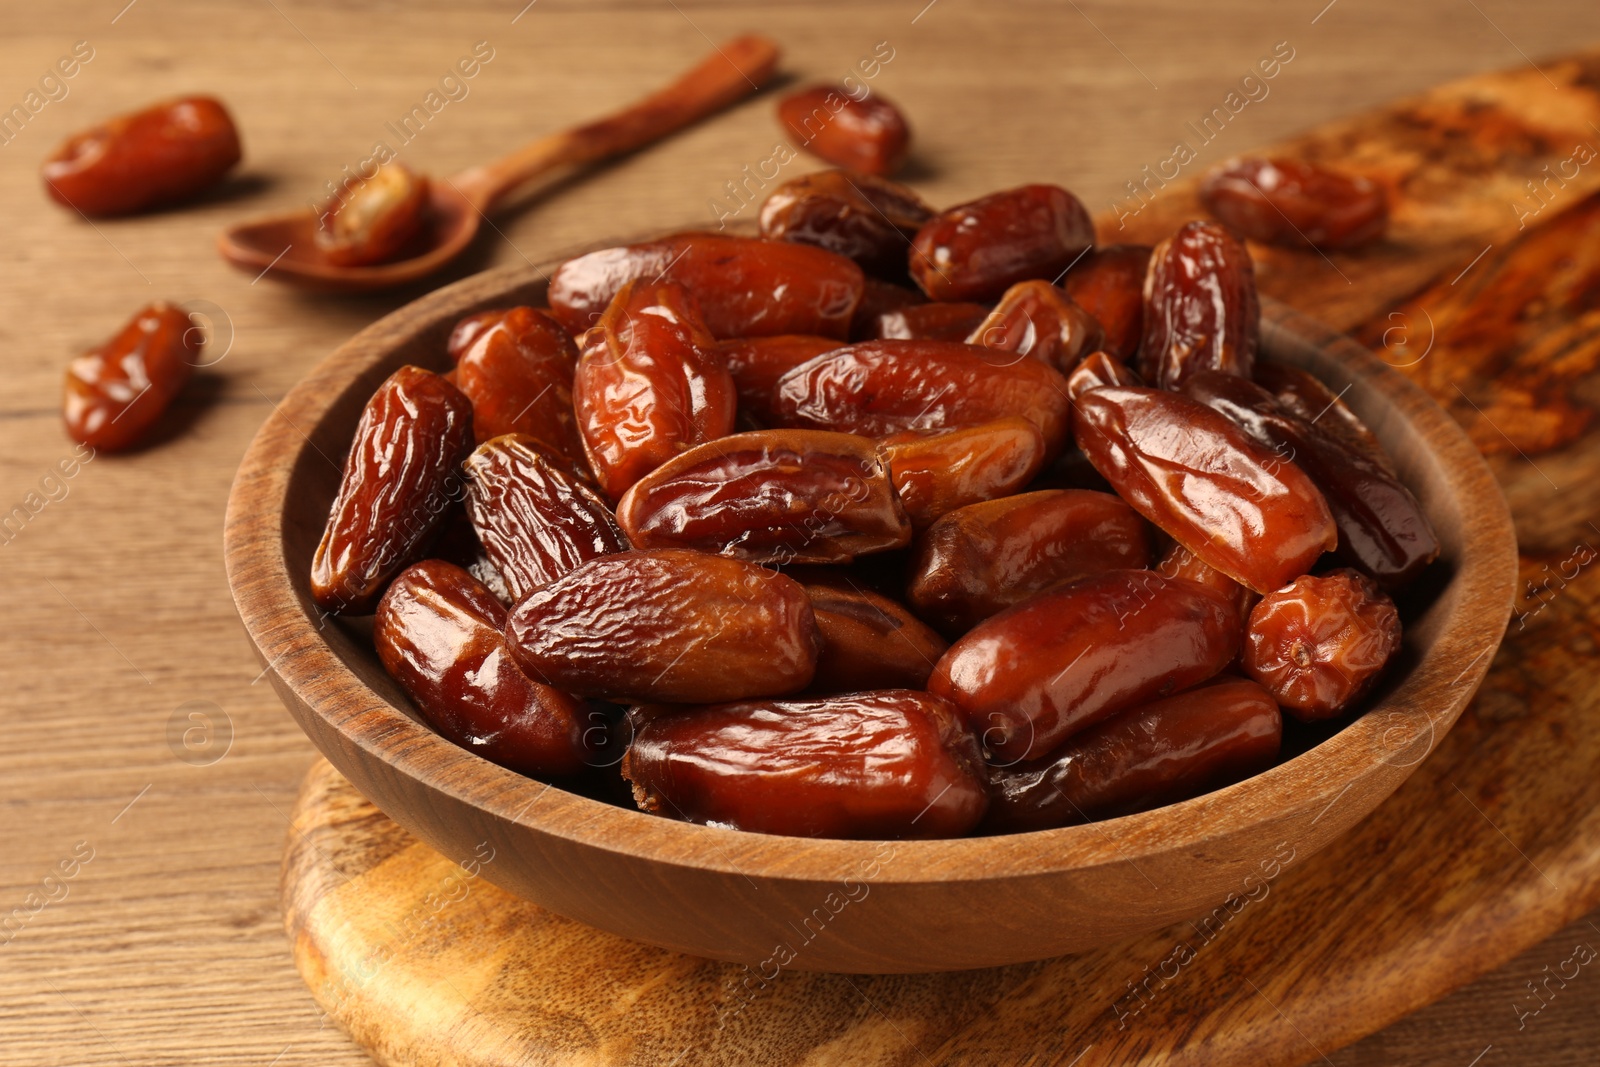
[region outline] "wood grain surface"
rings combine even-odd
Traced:
[[[757,28],[788,46],[787,69],[803,77],[840,78],[886,40],[896,51],[874,84],[909,110],[919,135],[912,181],[933,201],[949,202],[1022,180],[1060,180],[1102,212],[1281,40],[1296,57],[1199,155],[1195,168],[1450,78],[1538,60],[1600,39],[1593,9],[1563,0],[1292,3],[980,4],[975,1],[757,4],[631,2],[372,6],[367,4],[8,3],[0,45],[0,101],[9,109],[79,40],[91,41],[95,58],[0,148],[0,205],[8,237],[0,309],[9,378],[0,403],[0,500],[36,509],[0,554],[11,606],[0,654],[0,803],[8,816],[1,854],[0,1028],[7,1064],[362,1064],[366,1055],[322,1016],[291,965],[275,895],[290,806],[313,752],[259,676],[223,582],[219,525],[234,466],[275,402],[315,359],[414,292],[356,299],[306,298],[233,273],[211,253],[216,230],[242,215],[300,205],[361,159],[476,41],[491,41],[496,58],[403,149],[406,160],[446,174],[637,95],[725,34]],[[1589,436],[1554,455],[1499,455],[1539,598],[1469,717],[1485,733],[1513,724],[1544,732],[1553,750],[1574,718],[1593,713],[1593,634],[1594,571],[1546,586],[1600,511],[1582,448]],[[222,94],[244,126],[246,165],[210,202],[185,211],[92,226],[44,201],[36,163],[68,131],[139,101],[196,89]],[[1459,993],[1326,1060],[1341,1065],[1592,1064],[1599,1035],[1600,984],[1588,968],[1562,984],[1549,976],[1600,935],[1594,916],[1580,920]],[[598,234],[713,220],[713,202],[733,211],[725,185],[770,157],[778,132],[764,99],[638,157],[552,191],[506,218],[459,270],[540,259]],[[186,393],[170,436],[135,456],[98,458],[61,480],[44,480],[72,452],[57,423],[63,364],[154,297],[211,301],[223,325],[220,358]],[[1557,830],[1584,812],[1515,812],[1517,781],[1547,771],[1537,764],[1488,768],[1477,809],[1450,791],[1433,815],[1442,839],[1492,820],[1506,832],[1492,877],[1526,863],[1563,878]],[[1558,393],[1592,395],[1595,377],[1585,372]],[[1503,900],[1505,910],[1538,911],[1538,893]],[[1559,188],[1544,213],[1574,206]],[[1353,327],[1385,309],[1332,319]]]

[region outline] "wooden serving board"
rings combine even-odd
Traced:
[[[1600,673],[1593,669],[1600,632],[1600,432],[1600,112],[1600,53],[1465,80],[1312,133],[1271,150],[1359,170],[1382,180],[1393,194],[1393,224],[1385,242],[1352,254],[1256,248],[1262,290],[1360,337],[1424,386],[1468,428],[1499,476],[1517,521],[1527,588],[1480,695],[1442,745],[1392,799],[1342,840],[1277,876],[1270,856],[1247,904],[1207,925],[1183,924],[1092,953],[1029,965],[938,975],[868,977],[785,972],[774,977],[625,942],[518,901],[408,837],[320,760],[305,780],[282,873],[285,914],[298,966],[321,1005],[383,1064],[937,1064],[974,1063],[1288,1065],[1316,1060],[1491,969],[1600,902]],[[1153,193],[1100,220],[1103,241],[1155,241],[1200,212],[1191,184],[1150,185]]]

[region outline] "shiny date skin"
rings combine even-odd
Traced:
[[[876,321],[874,336],[879,339],[896,340],[918,340],[965,341],[989,315],[991,309],[985,304],[955,301],[951,302],[923,303],[905,306],[881,314]]]
[[[802,148],[835,165],[864,175],[881,176],[894,173],[903,161],[910,145],[911,130],[901,111],[878,93],[858,99],[837,86],[819,85],[804,88],[783,98],[778,105],[778,120]]]
[[[748,417],[763,426],[771,426],[778,420],[773,408],[773,392],[777,382],[789,371],[823,353],[840,347],[839,340],[811,335],[782,335],[770,337],[744,338],[718,342],[717,347],[735,384],[739,417]]]
[[[821,642],[808,596],[797,581],[750,563],[689,550],[665,549],[622,553],[591,560],[527,597],[511,612],[507,634],[514,655],[532,677],[574,695],[626,702],[712,703],[795,693],[811,683]]]
[[[139,111],[118,116],[70,137],[49,156],[40,170],[48,192],[57,202],[91,216],[123,215],[188,201],[217,183],[242,157],[239,134],[226,108],[214,98],[196,96],[162,102]]]
[[[1074,737],[1042,759],[990,772],[992,801],[984,828],[1000,832],[1021,832],[1078,824],[1147,810],[1198,796],[1257,774],[1278,762],[1283,724],[1280,710],[1270,694],[1253,682],[1240,679],[1222,681],[1125,711]]]
[[[1340,392],[1336,392],[1311,373],[1297,366],[1272,360],[1257,360],[1254,381],[1272,395],[1287,412],[1309,423],[1313,423],[1371,459],[1390,474],[1394,473],[1392,462],[1376,437],[1344,402]]]
[[[63,417],[69,437],[98,450],[115,451],[132,447],[144,439],[190,378],[204,344],[203,333],[188,313],[169,303],[159,301],[140,310],[111,340],[71,361],[64,380]]]
[[[1138,370],[1149,385],[1165,389],[1176,389],[1188,375],[1207,368],[1250,378],[1259,342],[1260,312],[1252,259],[1244,243],[1220,224],[1197,221],[1189,223],[1154,249],[1146,276],[1144,290],[1144,333]]]
[[[814,430],[762,430],[723,437],[679,455],[636,483],[618,504],[618,521],[638,548],[688,548],[756,562],[841,563],[862,555],[908,544],[913,531],[872,438]]]
[[[978,747],[952,707],[927,693],[893,689],[811,700],[745,702],[681,709],[642,718],[622,766],[642,810],[698,823],[801,837],[868,839],[937,838],[961,836],[977,825],[988,805]]]
[[[380,167],[373,175],[348,185],[322,208],[314,236],[317,249],[329,263],[346,267],[380,264],[398,258],[421,231],[426,221],[429,192],[428,179],[393,161]]]
[[[603,498],[541,452],[536,439],[507,434],[480,445],[463,464],[468,479],[466,509],[485,553],[506,582],[514,602],[592,559],[632,548]]]
[[[1242,657],[1243,670],[1273,694],[1287,714],[1302,721],[1330,719],[1350,710],[1370,690],[1401,645],[1401,625],[1395,605],[1369,578],[1351,569],[1340,569],[1323,576],[1307,575],[1263,598],[1250,613]]]
[[[880,336],[880,319],[899,311],[928,303],[926,297],[917,290],[869,276],[865,279],[862,297],[853,315],[848,337],[853,341],[873,339]]]
[[[1009,359],[1006,354],[955,342],[904,340],[884,340],[854,343],[824,354],[787,373],[774,388],[774,405],[783,424],[879,436],[913,430],[935,430],[968,427],[1010,416],[1020,416],[1033,423],[1045,439],[1047,458],[1059,453],[1067,438],[1070,403],[1062,375],[1038,361]]]
[[[922,689],[948,643],[902,605],[884,595],[850,584],[847,579],[805,584],[823,642],[815,674],[808,693],[833,694],[897,688]]]
[[[473,404],[475,441],[479,444],[508,433],[521,433],[538,439],[565,457],[569,466],[585,457],[572,403],[572,385],[578,354],[574,341],[552,317],[537,309],[523,306],[485,312],[462,321],[451,336],[450,354],[455,364],[452,380]]]
[[[886,279],[905,279],[908,244],[922,224],[932,217],[934,211],[909,188],[868,173],[828,170],[793,179],[778,186],[762,205],[760,220],[761,236],[817,246],[855,261],[867,274]]]
[[[1104,571],[1145,568],[1150,562],[1150,535],[1145,523],[1127,504],[1111,494],[1079,489],[1051,489],[1010,496],[958,509],[942,517],[917,539],[906,598],[919,615],[949,635],[961,635],[986,619],[1052,588]]]
[[[1136,371],[1116,359],[1104,351],[1097,351],[1084,356],[1066,375],[1069,396],[1075,401],[1092,389],[1114,386],[1139,387],[1143,384]]]
[[[1201,587],[1145,570],[1118,570],[1098,574],[1036,596],[978,625],[949,647],[929,680],[929,691],[954,703],[997,763],[1010,764],[1045,755],[1073,735],[1121,711],[1195,686],[1222,671],[1238,654],[1242,624],[1232,605]]]
[[[1104,347],[1115,357],[1124,361],[1131,361],[1138,352],[1143,334],[1144,309],[1143,290],[1152,248],[1141,245],[1114,245],[1093,249],[1071,267],[1061,282],[1062,287],[1075,303],[1095,318],[1104,332]]]
[[[1235,422],[1260,444],[1292,459],[1320,489],[1338,528],[1338,555],[1388,587],[1398,587],[1414,579],[1440,552],[1438,539],[1420,504],[1407,488],[1364,452],[1283,410],[1268,392],[1248,380],[1216,372],[1203,372],[1186,381],[1183,392]]]
[[[1200,198],[1207,210],[1236,232],[1249,239],[1290,248],[1353,249],[1381,238],[1388,224],[1388,201],[1383,189],[1368,178],[1344,174],[1303,160],[1284,158],[1244,158],[1232,160],[1209,173],[1200,187]]]
[[[1104,337],[1100,325],[1059,288],[1047,281],[1034,280],[1019,283],[1009,288],[995,307],[966,339],[967,343],[1038,360],[1066,373],[1086,354],[1100,347]]]
[[[602,490],[614,501],[644,475],[687,449],[732,432],[738,400],[734,382],[687,289],[675,282],[631,282],[621,289],[596,328],[586,336],[573,383],[574,409],[588,462]]]
[[[1044,464],[1046,443],[1036,427],[1026,419],[1010,417],[975,426],[939,432],[906,431],[881,438],[878,447],[896,490],[914,529],[923,530],[944,514],[965,506],[1013,494],[1032,481]]]
[[[707,327],[717,339],[804,333],[845,339],[864,286],[864,274],[854,262],[827,250],[793,242],[698,233],[685,233],[645,243],[602,250],[563,263],[553,275],[547,292],[552,314],[576,337],[594,325],[627,281],[663,279],[683,284],[695,296]]]
[[[471,404],[464,395],[441,376],[414,366],[401,367],[377,389],[361,415],[323,535],[312,563],[311,590],[316,605],[332,613],[359,614],[370,612],[388,580],[406,566],[444,521],[465,489],[458,468],[472,443]]]
[[[1053,185],[1033,184],[998,192],[944,211],[925,224],[914,238],[909,264],[913,279],[931,299],[939,301],[995,299],[1014,283],[1031,279],[1056,279],[1095,242],[1093,224],[1083,204],[1072,193]]]
[[[544,777],[572,775],[591,762],[596,748],[586,709],[578,700],[529,678],[509,654],[502,631],[506,611],[489,590],[461,568],[436,558],[415,564],[395,579],[379,602],[372,635],[380,660],[432,727],[452,743],[521,774]]]
[[[1321,554],[1338,546],[1338,531],[1325,499],[1311,479],[1293,461],[1260,445],[1225,416],[1186,396],[1161,390],[1125,387],[1091,389],[1076,401],[1074,423],[1078,444],[1095,468],[1133,508],[1212,567],[1260,593],[1272,592],[1310,569]]]

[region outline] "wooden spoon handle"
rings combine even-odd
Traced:
[[[487,212],[497,201],[527,181],[561,167],[591,163],[643,147],[756,92],[773,74],[780,54],[776,44],[760,35],[744,35],[718,45],[713,53],[669,85],[615,113],[571,129],[546,136],[498,160],[469,169],[450,179],[460,192],[482,210]]]

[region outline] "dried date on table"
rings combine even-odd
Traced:
[[[1200,197],[1206,209],[1237,233],[1254,240],[1290,248],[1336,250],[1351,249],[1381,238],[1389,219],[1386,192],[1369,178],[1341,173],[1300,159],[1255,157],[1231,160],[1207,174],[1200,187]]]
[[[573,385],[576,418],[590,467],[605,494],[616,500],[639,478],[687,449],[731,433],[738,403],[734,382],[687,289],[673,282],[630,282],[618,292],[597,328],[586,334]]]
[[[533,436],[567,458],[568,465],[583,461],[583,451],[573,406],[572,387],[578,353],[570,334],[545,312],[530,307],[521,306],[481,313],[461,321],[451,335],[450,354],[455,364],[454,382],[473,404],[475,440],[479,444],[509,432]]]
[[[618,519],[630,539],[640,548],[689,548],[757,562],[842,563],[862,554],[904,546],[913,532],[872,438],[815,430],[764,430],[733,435],[708,442],[669,461],[636,483],[618,504]]]
[[[1187,376],[1205,368],[1251,377],[1259,341],[1260,313],[1252,260],[1244,243],[1218,223],[1191,221],[1155,248],[1150,261],[1144,285],[1143,341],[1140,353],[1140,374],[1153,387],[1176,389]]]
[[[882,178],[840,170],[827,170],[795,178],[778,186],[763,204],[760,217],[761,236],[817,246],[855,261],[865,272],[880,278],[905,280],[907,251],[917,230],[933,215],[932,209],[908,188]]]
[[[643,718],[623,763],[623,773],[632,783],[641,809],[688,821],[791,836],[878,839],[954,837],[972,830],[988,807],[981,758],[972,737],[951,705],[924,692],[901,689],[866,692],[815,700],[748,702],[682,709]]]
[[[1071,736],[1123,710],[1195,686],[1222,671],[1237,656],[1242,625],[1233,605],[1195,584],[1144,570],[1120,570],[1102,573],[1038,595],[978,625],[950,647],[930,678],[928,691],[954,702],[997,763],[1009,764],[1046,755]]]
[[[515,602],[591,559],[632,548],[603,498],[540,452],[536,439],[507,434],[480,445],[466,460],[468,515],[486,554],[504,579]]]
[[[1225,416],[1188,397],[1161,390],[1107,386],[1086,392],[1076,402],[1074,423],[1079,446],[1099,473],[1141,514],[1212,567],[1260,593],[1272,592],[1310,569],[1320,555],[1336,547],[1339,534],[1325,499],[1310,478],[1290,460],[1260,445]]]
[[[489,590],[461,568],[440,560],[425,560],[407,569],[391,584],[378,605],[372,636],[381,662],[412,699],[427,722],[451,742],[521,774],[559,777],[576,773],[593,759],[596,738],[582,703],[528,677],[510,655],[502,631],[506,612]]]
[[[311,591],[317,606],[334,613],[364,614],[376,604],[386,582],[408,564],[444,520],[465,489],[458,467],[472,445],[471,404],[464,395],[441,376],[414,366],[401,367],[377,389],[362,413],[344,468],[342,480],[312,564]]]
[[[551,277],[548,294],[552,314],[576,337],[594,325],[625,283],[638,279],[645,283],[668,281],[683,284],[696,298],[707,326],[717,339],[804,333],[845,339],[864,286],[864,274],[854,262],[826,250],[799,243],[701,233],[685,233],[650,242],[602,250],[564,262]]]
[[[1016,282],[1032,279],[1055,280],[1094,244],[1094,228],[1087,210],[1074,194],[1054,185],[1032,184],[998,192],[946,210],[927,222],[915,236],[909,262],[912,277],[929,297],[938,301],[995,299]]]
[[[795,138],[795,143],[831,163],[865,175],[880,176],[896,172],[909,149],[911,130],[900,110],[877,92],[859,99],[836,85],[815,85],[792,93],[778,103],[779,122]]]
[[[533,677],[572,694],[629,702],[705,703],[782,695],[803,689],[812,679],[821,642],[808,596],[797,581],[750,563],[681,548],[607,555],[584,564],[526,598],[512,611],[506,631],[514,654]]]
[[[159,301],[140,310],[110,341],[74,359],[69,365],[64,382],[63,417],[69,437],[92,448],[114,451],[134,446],[147,435],[191,376],[204,342],[203,333],[188,313],[169,303]]]

